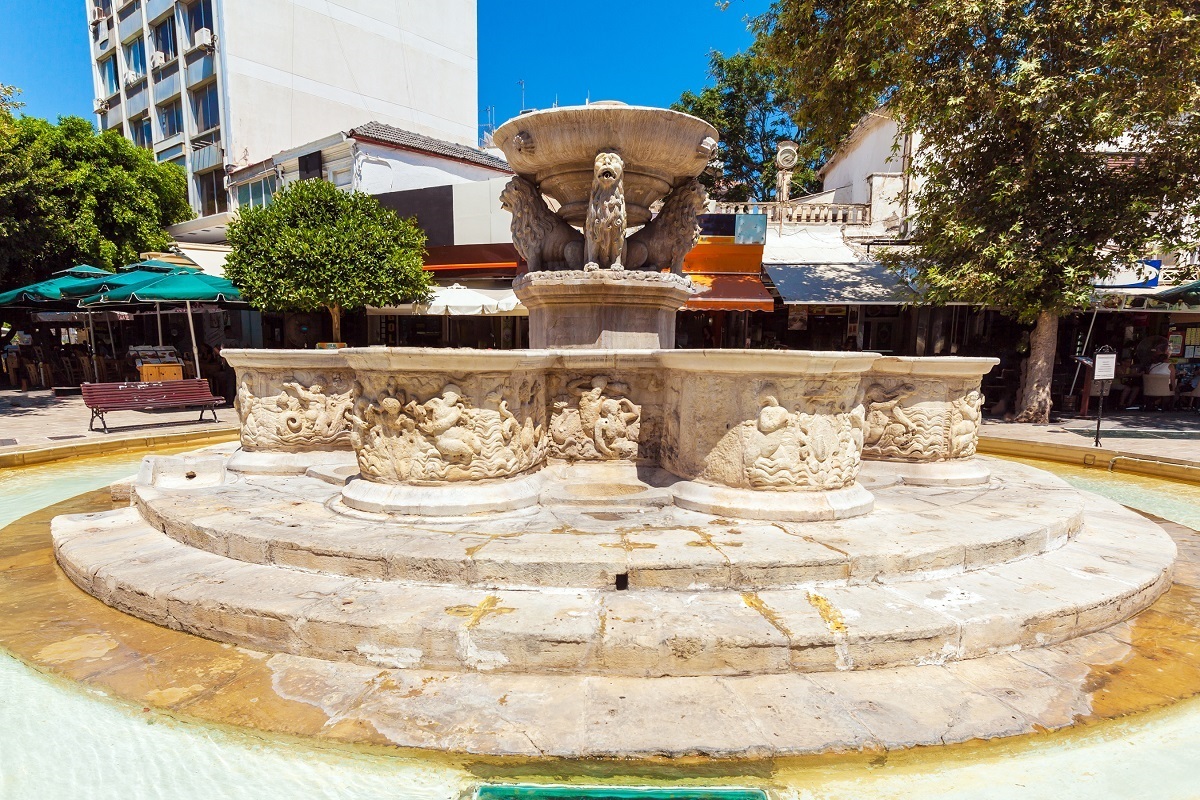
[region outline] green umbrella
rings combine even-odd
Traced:
[[[1190,305],[1200,303],[1200,281],[1194,282],[1166,289],[1153,295],[1151,295],[1152,299],[1174,303],[1179,302],[1184,302]]]
[[[54,273],[57,277],[8,291],[0,295],[0,306],[59,301],[65,299],[64,294],[77,286],[91,282],[99,276],[107,276],[111,274],[104,270],[88,265],[80,265]]]
[[[112,290],[85,298],[80,301],[80,306],[85,308],[98,305],[109,304],[180,302],[185,303],[196,370],[196,375],[200,374],[198,351],[191,312],[191,302],[220,302],[241,301],[240,291],[227,279],[195,271],[162,273],[155,279]]]
[[[167,275],[200,272],[198,267],[183,266],[155,260],[149,260],[130,265],[115,273],[106,273],[102,276],[75,283],[64,290],[62,295],[72,298],[83,298],[157,281]]]

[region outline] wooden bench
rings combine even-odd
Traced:
[[[83,383],[81,387],[84,403],[92,412],[88,430],[93,432],[95,420],[100,419],[105,433],[109,433],[105,419],[106,412],[125,410],[148,410],[201,408],[198,422],[203,422],[206,409],[212,414],[212,421],[217,422],[215,408],[225,403],[223,398],[213,395],[206,379],[186,379],[182,380],[155,382],[98,383]]]

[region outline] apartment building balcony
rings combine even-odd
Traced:
[[[143,32],[142,15],[138,6],[131,4],[118,13],[118,21],[117,25],[119,41],[126,42]]]
[[[870,204],[796,203],[785,203],[748,201],[736,203],[717,202],[715,212],[726,214],[762,214],[767,216],[769,222],[776,223],[823,225],[857,225],[866,226],[871,224]]]
[[[220,132],[206,133],[202,140],[192,142],[191,172],[198,173],[223,164],[223,154],[220,142]]]
[[[180,95],[180,78],[177,66],[172,66],[157,75],[154,87],[154,98],[156,105]]]
[[[150,92],[147,85],[144,78],[131,86],[127,87],[126,112],[126,116],[131,117],[135,116],[143,112],[148,108]]]
[[[160,17],[164,16],[168,11],[172,10],[175,4],[175,0],[146,0],[145,4],[147,20],[152,23],[158,22]]]
[[[215,75],[215,60],[213,55],[201,52],[189,54],[187,58],[186,73],[186,86],[191,88]]]

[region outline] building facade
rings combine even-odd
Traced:
[[[177,164],[188,172],[190,203],[200,217],[220,217],[232,210],[236,201],[226,176],[278,153],[318,139],[332,129],[347,130],[372,120],[451,142],[473,146],[477,139],[477,59],[475,0],[400,0],[384,3],[324,0],[86,0],[98,121],[101,130],[117,130],[137,144],[152,150],[160,162]]]

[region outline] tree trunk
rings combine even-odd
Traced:
[[[331,316],[332,324],[332,341],[335,343],[341,343],[341,321],[342,309],[337,305],[326,307]]]
[[[1058,334],[1058,316],[1052,312],[1044,311],[1039,313],[1035,327],[1030,338],[1030,350],[1027,368],[1026,384],[1023,401],[1024,405],[1015,421],[1048,425],[1051,407],[1051,387]]]

